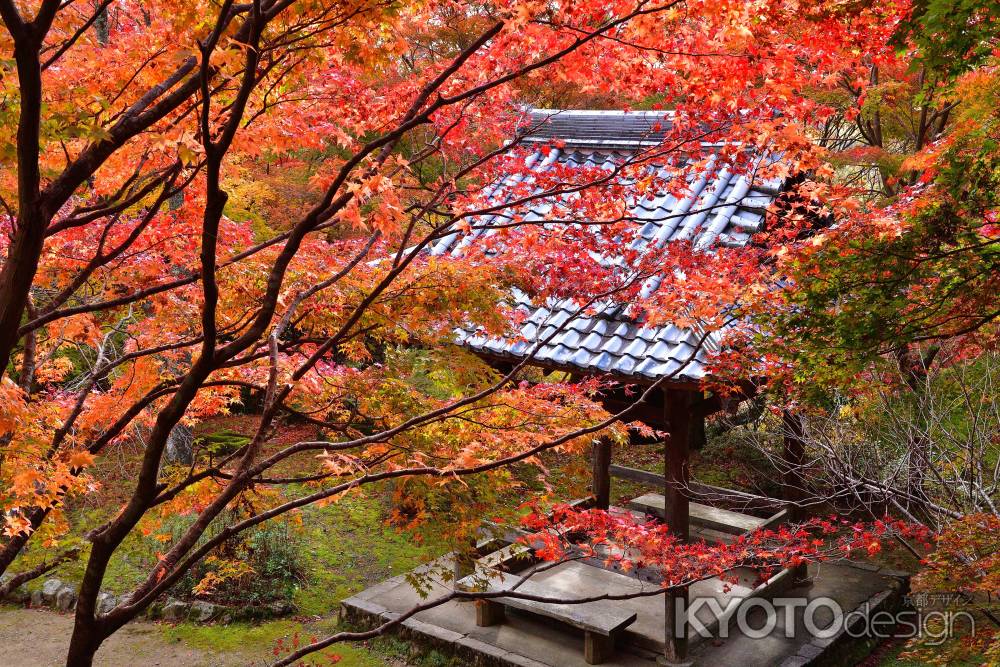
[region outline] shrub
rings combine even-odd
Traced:
[[[225,605],[242,605],[263,606],[275,603],[291,604],[296,591],[304,579],[304,567],[298,553],[300,541],[292,526],[287,523],[264,524],[225,541],[208,556],[193,567],[171,588],[170,595],[182,599],[202,599]],[[177,539],[193,519],[186,517],[176,517],[163,524],[161,534],[148,539],[157,550],[162,548],[161,541]],[[211,539],[237,518],[233,517],[212,529],[203,539]]]

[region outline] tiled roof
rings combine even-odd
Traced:
[[[670,375],[672,381],[697,381],[705,378],[707,352],[717,346],[723,332],[702,332],[672,326],[647,327],[626,315],[622,306],[609,303],[582,315],[573,299],[550,301],[542,306],[530,302],[524,294],[515,293],[516,306],[526,312],[519,338],[488,337],[472,325],[457,332],[460,344],[480,353],[516,360],[533,353],[537,363],[588,373],[606,373],[626,379],[654,380]],[[700,174],[690,179],[687,195],[679,198],[667,193],[636,201],[628,214],[641,226],[632,246],[644,251],[653,251],[678,238],[691,241],[695,248],[706,250],[717,244],[740,248],[763,226],[764,212],[781,189],[780,181],[752,182],[748,177],[711,164]],[[651,112],[533,112],[530,125],[532,134],[526,139],[548,143],[557,138],[566,148],[547,148],[547,154],[537,151],[526,159],[530,168],[541,171],[556,163],[594,167],[620,164],[648,141],[659,141],[657,122],[669,122],[667,114]],[[432,255],[459,254],[471,243],[492,233],[487,224],[484,228],[461,236],[454,234],[444,238],[431,248]],[[648,296],[660,283],[653,277],[643,288]],[[548,207],[542,202],[532,214],[543,220]],[[507,185],[517,183],[524,175],[513,175]],[[665,179],[670,177],[660,168]]]
[[[527,356],[537,347],[533,359],[542,365],[560,367],[572,371],[608,374],[624,378],[653,380],[676,373],[675,380],[698,380],[705,376],[705,350],[715,344],[719,333],[710,333],[699,350],[700,334],[692,329],[682,329],[675,326],[647,327],[619,315],[621,308],[611,305],[596,314],[581,315],[579,309],[571,299],[551,301],[542,307],[535,306],[519,292],[515,297],[519,306],[529,313],[520,330],[521,339],[489,337],[472,327],[457,331],[459,343],[475,351],[497,357],[518,360]]]
[[[660,143],[670,125],[670,112],[646,111],[626,112],[618,111],[534,110],[520,128],[527,142],[538,142],[556,139],[569,143],[584,145],[618,144],[635,146],[647,143]]]

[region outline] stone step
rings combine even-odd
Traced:
[[[736,535],[757,529],[765,523],[765,519],[743,514],[698,503],[690,502],[689,507],[690,522],[713,530]],[[665,501],[663,495],[650,493],[631,500],[628,504],[628,508],[663,518]]]
[[[733,542],[737,536],[733,533],[720,531],[710,528],[698,525],[692,525],[690,531],[690,537],[692,541],[703,540],[711,544],[722,542],[727,544]]]

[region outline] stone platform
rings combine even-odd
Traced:
[[[473,601],[451,601],[420,613],[402,623],[402,635],[460,657],[470,665],[519,665],[523,667],[584,667],[580,633],[551,619],[509,610],[505,624],[478,628]],[[643,596],[614,603],[637,613],[637,619],[619,639],[616,653],[604,664],[614,667],[654,666],[664,644],[664,598],[655,585],[584,563],[567,562],[531,577],[569,599],[611,593],[649,593]],[[810,664],[837,664],[846,652],[857,652],[859,642],[844,635],[825,639],[813,638],[804,628],[801,606],[793,614],[796,631],[791,639],[784,636],[785,613],[777,613],[774,632],[759,640],[740,633],[734,624],[727,638],[692,639],[690,657],[694,664],[715,667],[799,667]],[[793,588],[783,586],[774,590],[781,597],[831,597],[846,611],[867,607],[868,613],[895,606],[906,586],[905,573],[878,570],[861,564],[822,564],[810,566],[810,584]],[[384,582],[343,601],[345,616],[359,623],[372,624],[395,618],[417,604],[445,596],[453,590],[451,582],[432,582],[422,598],[403,575]],[[748,572],[738,585],[728,590],[716,579],[692,585],[691,597],[712,596],[724,607],[729,598],[761,595]],[[764,610],[758,606],[746,614],[755,629],[767,621]],[[822,627],[830,622],[820,612],[815,621]],[[447,556],[430,566],[448,567]]]

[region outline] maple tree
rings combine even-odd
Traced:
[[[951,522],[935,538],[935,550],[922,562],[925,567],[913,580],[913,589],[916,594],[937,594],[941,591],[951,592],[951,600],[935,607],[966,612],[977,611],[991,621],[961,641],[954,643],[943,652],[938,646],[933,650],[918,638],[912,640],[904,656],[932,664],[945,664],[959,660],[972,660],[980,656],[988,662],[1000,658],[1000,643],[997,636],[1000,631],[1000,624],[992,607],[992,597],[997,589],[1000,566],[996,561],[998,552],[997,537],[1000,532],[1000,519],[994,514],[970,513]]]
[[[822,245],[802,238],[826,207],[851,215],[856,194],[830,185],[826,148],[814,140],[817,122],[835,122],[846,80],[853,105],[880,86],[871,64],[899,65],[890,39],[909,14],[905,1],[862,8],[821,2],[627,1],[556,4],[522,1],[497,3],[263,0],[248,3],[102,2],[93,5],[0,0],[3,100],[0,104],[0,190],[5,260],[0,276],[0,418],[4,523],[0,571],[16,570],[5,591],[72,557],[66,506],[76,495],[99,493],[101,457],[138,442],[120,510],[86,533],[86,566],[67,664],[89,665],[102,641],[140,613],[224,540],[270,520],[386,480],[415,479],[457,495],[466,484],[500,484],[504,469],[550,451],[578,454],[594,435],[631,420],[628,412],[610,416],[594,398],[601,381],[546,380],[527,373],[528,359],[503,375],[451,346],[454,328],[472,321],[497,334],[507,331],[514,314],[503,303],[513,285],[539,299],[569,295],[584,306],[608,299],[628,302],[652,322],[696,323],[706,330],[734,324],[733,303],[748,317],[774,307],[775,264]],[[637,229],[625,213],[627,197],[668,190],[679,193],[712,159],[764,179],[814,172],[762,243],[749,249],[697,248],[681,241],[658,253],[629,253]],[[507,144],[525,118],[523,104],[557,98],[617,106],[647,102],[671,111],[662,142],[610,167],[533,169],[528,147]],[[110,611],[98,612],[100,585],[123,540],[173,514],[189,514],[194,520],[127,599]],[[169,466],[164,453],[174,430],[253,401],[260,407],[251,441],[218,458],[200,455],[188,466]],[[498,232],[452,258],[427,252],[440,239],[489,225]],[[263,508],[207,538],[206,530],[228,508],[251,495]],[[274,435],[285,416],[319,428],[317,440],[285,443]],[[528,213],[542,200],[555,202],[543,222]],[[671,177],[650,177],[648,165],[674,165]],[[401,351],[425,349],[433,370]],[[512,173],[524,177],[498,191],[496,181]],[[663,279],[652,295],[642,288],[653,275]],[[743,362],[728,364],[732,373],[750,375]],[[622,255],[618,269],[599,259]],[[471,517],[454,530],[473,531]],[[541,160],[560,145],[540,147]],[[762,164],[765,151],[782,159]]]
[[[781,288],[762,291],[745,307],[758,328],[745,331],[743,367],[755,363],[771,381],[777,403],[814,414],[813,454],[844,481],[865,479],[876,458],[884,464],[900,442],[907,481],[892,484],[895,502],[935,524],[951,466],[941,466],[958,445],[941,440],[954,426],[943,419],[945,396],[955,395],[948,382],[971,389],[970,377],[990,375],[997,338],[998,236],[996,226],[996,140],[997,8],[995,3],[926,3],[916,3],[889,40],[895,48],[871,54],[865,80],[842,80],[836,90],[814,92],[835,110],[816,130],[817,141],[828,150],[832,174],[804,181],[789,217],[801,217],[802,225],[777,230],[781,237],[771,244],[776,272],[786,280]],[[980,410],[994,401],[991,387],[975,389],[977,399],[950,414],[963,436],[978,429]],[[996,444],[987,439],[970,450],[970,466],[993,458]],[[834,430],[850,445],[835,451],[822,444]],[[850,450],[862,441],[872,455],[853,462]],[[971,511],[963,502],[947,501],[950,513]],[[993,510],[979,497],[970,508]],[[832,490],[822,485],[813,490],[823,494]]]
[[[819,130],[819,140],[830,149],[835,175],[824,183],[806,182],[804,194],[833,222],[793,243],[780,243],[776,267],[788,279],[781,297],[757,300],[758,330],[750,335],[772,381],[777,405],[797,410],[801,418],[774,429],[777,436],[794,437],[805,444],[800,463],[780,462],[778,468],[796,479],[804,504],[834,501],[860,512],[881,512],[885,505],[943,531],[914,584],[917,591],[959,591],[952,608],[977,612],[977,635],[931,651],[915,639],[911,657],[944,664],[956,659],[992,659],[996,654],[997,615],[982,605],[996,569],[988,536],[997,512],[996,462],[998,451],[994,374],[998,327],[998,236],[996,227],[998,10],[996,3],[917,2],[893,39],[898,51],[871,60],[868,86],[844,82],[840,92],[823,96],[839,109]],[[958,584],[970,576],[984,588]],[[772,457],[773,443],[759,444]]]

